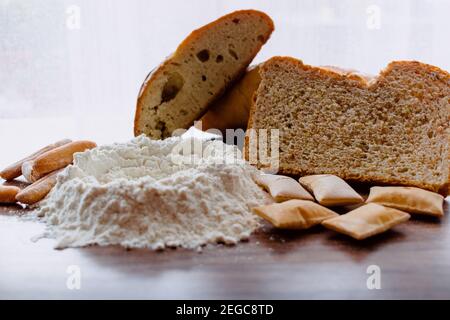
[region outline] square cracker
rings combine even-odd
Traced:
[[[341,216],[323,221],[321,224],[327,228],[346,235],[358,240],[362,240],[377,234],[384,232],[397,225],[408,220],[411,216],[407,213],[396,209],[386,207],[373,203],[369,203]]]

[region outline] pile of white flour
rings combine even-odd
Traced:
[[[228,244],[234,244],[247,238],[259,225],[259,219],[251,213],[249,208],[271,202],[268,196],[253,182],[252,175],[256,174],[256,170],[237,156],[238,150],[219,141],[206,141],[198,139],[169,138],[163,141],[157,141],[141,136],[126,143],[102,146],[75,156],[74,163],[59,175],[57,184],[38,210],[38,215],[44,216],[47,223],[46,237],[56,238],[56,248],[77,247],[95,244],[157,249],[172,247],[199,248],[204,244],[222,242]]]

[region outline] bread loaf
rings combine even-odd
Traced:
[[[229,86],[242,75],[262,46],[269,38],[274,28],[272,20],[264,13],[252,10],[244,10],[231,13],[193,32],[180,44],[175,53],[147,77],[140,91],[136,110],[134,131],[135,135],[145,134],[151,138],[158,139],[169,137],[177,129],[190,127],[196,120],[200,119],[212,102],[222,95]]]
[[[280,173],[297,175],[334,174],[346,180],[382,184],[413,186],[447,194],[449,181],[449,168],[450,74],[436,67],[413,61],[401,61],[393,62],[375,78],[364,77],[356,73],[309,66],[296,59],[287,57],[275,57],[264,63],[260,70],[261,80],[250,115],[249,127],[255,129],[280,129]],[[248,159],[249,154],[247,149],[245,154]]]
[[[364,202],[364,199],[349,185],[345,181],[338,177],[333,175],[314,175],[310,176],[305,176],[300,178],[299,181],[307,190],[313,193],[316,201],[322,205],[328,207],[354,205]]]
[[[259,85],[260,81],[259,70],[259,66],[254,66],[247,71],[244,76],[229,89],[221,98],[214,102],[205,115],[200,120],[198,123],[198,128],[205,131],[211,129],[217,129],[221,131],[225,134],[226,129],[237,129],[241,128],[245,130],[248,123],[250,108],[253,102],[253,96]]]

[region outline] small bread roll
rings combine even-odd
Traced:
[[[22,173],[26,180],[32,183],[35,182],[49,173],[67,166],[73,162],[73,155],[78,152],[82,152],[96,147],[97,146],[94,142],[88,141],[75,141],[62,146],[47,152],[39,156],[35,160],[24,162],[22,166]]]
[[[20,188],[13,186],[2,186],[4,185],[0,186],[0,203],[5,204],[9,204],[16,203],[16,195],[20,192]]]

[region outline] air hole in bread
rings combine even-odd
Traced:
[[[222,63],[224,59],[222,55],[218,55],[216,58],[216,62],[218,63]]]
[[[164,103],[173,100],[177,95],[183,86],[184,84],[184,79],[179,73],[175,72],[175,73],[170,74],[163,88],[161,95],[161,103]]]
[[[228,51],[231,56],[235,59],[238,60],[239,58],[237,54],[233,49],[229,49]]]
[[[161,130],[159,131],[164,132],[166,130],[166,126],[165,122],[161,121],[158,121],[158,122],[155,128],[158,130]]]
[[[202,75],[202,81],[204,81],[204,83],[207,79],[208,78],[204,75]]]
[[[202,62],[206,62],[208,61],[210,57],[210,53],[209,50],[205,49],[202,50],[197,53],[197,58]]]
[[[234,22],[232,23],[239,24],[240,20],[237,18],[236,18],[232,20]]]
[[[257,38],[257,40],[264,43],[265,41],[265,37],[263,35],[259,35]]]

